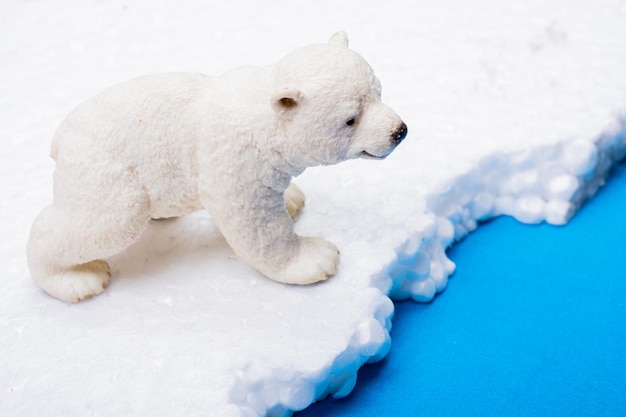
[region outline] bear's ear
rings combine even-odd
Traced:
[[[303,94],[299,89],[292,87],[285,87],[278,90],[272,97],[270,103],[275,112],[284,117],[289,118],[293,118],[301,105]]]
[[[345,31],[341,31],[336,33],[331,36],[328,42],[330,44],[341,46],[348,47],[348,37],[346,32]]]

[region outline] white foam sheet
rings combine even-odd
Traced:
[[[315,2],[193,1],[30,2],[7,0],[0,5],[0,117],[2,198],[0,202],[0,268],[3,277],[0,295],[0,415],[284,416],[328,394],[349,395],[361,364],[382,358],[389,349],[393,298],[427,301],[444,288],[455,266],[445,257],[446,246],[475,228],[479,220],[506,213],[524,221],[563,224],[602,183],[611,165],[626,154],[626,24],[626,7],[621,1],[525,2],[460,1],[424,2],[319,0]],[[302,45],[325,41],[332,32],[347,29],[352,47],[367,58],[384,85],[383,100],[403,117],[411,132],[403,144],[385,161],[352,161],[336,166],[311,169],[295,180],[307,195],[307,205],[296,225],[298,233],[324,236],[338,245],[342,255],[338,274],[326,283],[299,288],[270,282],[234,256],[206,212],[154,223],[133,247],[110,260],[114,278],[103,296],[72,306],[48,297],[31,282],[25,259],[25,244],[32,219],[51,199],[53,162],[48,158],[49,143],[57,125],[82,100],[112,84],[143,74],[173,70],[218,73],[243,64],[267,64]]]

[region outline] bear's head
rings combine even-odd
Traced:
[[[277,128],[285,139],[281,153],[293,165],[303,167],[332,164],[355,158],[385,159],[407,135],[407,128],[398,115],[381,101],[381,84],[368,64],[360,55],[349,49],[346,32],[339,32],[331,37],[328,43],[301,48],[288,55],[276,64],[274,75],[274,92],[269,101],[275,113]]]

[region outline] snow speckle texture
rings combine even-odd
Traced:
[[[612,165],[626,155],[626,6],[620,1],[528,2],[420,2],[408,9],[404,2],[264,2],[241,1],[216,3],[148,1],[28,2],[9,0],[0,5],[0,136],[3,140],[0,169],[2,179],[0,268],[5,272],[0,300],[0,415],[22,416],[134,415],[139,416],[285,416],[328,394],[349,395],[361,364],[381,359],[389,351],[393,299],[430,300],[445,287],[454,267],[444,252],[449,244],[475,229],[478,221],[506,213],[524,222],[566,223],[583,201],[595,193]],[[30,279],[25,258],[25,244],[34,215],[51,200],[53,162],[48,156],[51,137],[65,115],[81,101],[111,85],[144,74],[167,71],[196,71],[215,74],[243,64],[267,64],[303,45],[323,41],[342,28],[350,34],[351,46],[368,60],[382,81],[384,100],[402,116],[411,131],[403,144],[385,161],[352,161],[335,166],[311,169],[295,180],[307,195],[307,205],[295,227],[299,233],[321,235],[341,248],[342,260],[336,277],[319,285],[296,287],[270,282],[234,256],[206,212],[154,223],[128,251],[109,260],[115,277],[105,293],[87,302],[71,306],[46,296]]]

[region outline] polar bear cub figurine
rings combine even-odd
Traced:
[[[381,102],[381,85],[366,61],[349,48],[346,33],[333,34],[328,43],[300,48],[271,66],[240,68],[215,77],[198,74],[176,73],[146,76],[112,87],[83,103],[64,120],[52,140],[51,155],[56,162],[53,203],[41,211],[33,223],[27,248],[28,262],[33,279],[50,295],[72,303],[102,293],[111,277],[106,259],[124,250],[140,236],[151,219],[181,216],[205,208],[236,254],[270,279],[289,284],[308,284],[326,279],[335,272],[340,258],[338,248],[321,238],[297,236],[292,220],[304,203],[304,196],[290,181],[307,167],[332,164],[355,158],[384,159],[405,137],[408,129],[397,114]]]

